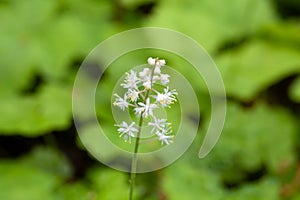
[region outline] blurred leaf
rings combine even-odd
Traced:
[[[8,98],[4,98],[0,99],[0,113],[6,117],[0,119],[0,132],[3,134],[20,134],[26,136],[35,136],[46,133],[48,131],[53,130],[57,130],[65,128],[70,124],[71,120],[71,89],[67,87],[60,85],[45,85],[40,89],[36,95],[30,96],[11,96]]]
[[[26,199],[35,200],[40,200],[42,196],[42,198],[46,200],[54,199],[54,191],[60,182],[58,178],[40,169],[33,166],[29,166],[21,162],[15,161],[6,161],[2,160],[0,163],[0,186],[1,190],[0,195],[0,199],[11,200],[22,200]]]
[[[59,192],[60,193],[58,193],[60,197],[59,200],[95,200],[97,194],[93,191],[88,189],[84,184],[80,182],[75,182],[77,183],[72,183],[66,184],[60,187]]]
[[[286,21],[282,22],[279,22],[265,26],[262,30],[259,31],[259,36],[268,41],[279,43],[287,46],[299,48],[300,44],[300,33],[299,22],[295,21]]]
[[[225,83],[227,94],[230,96],[236,97],[243,100],[249,100],[254,98],[260,92],[276,82],[290,75],[300,71],[300,58],[299,50],[271,43],[256,40],[246,44],[238,49],[227,52],[217,59],[217,63],[223,77]]]
[[[31,153],[25,155],[21,158],[16,160],[4,160],[0,161],[0,184],[1,190],[0,195],[0,199],[15,200],[22,200],[26,199],[37,200],[41,198],[55,200],[59,197],[56,192],[61,183],[72,175],[72,170],[70,165],[64,156],[57,150],[53,148],[40,146],[33,149]]]
[[[214,1],[207,0],[197,1],[190,0],[186,1],[175,0],[163,0],[156,9],[154,14],[146,25],[149,26],[155,26],[169,28],[182,32],[197,40],[206,49],[211,52],[218,48],[226,41],[232,39],[238,39],[250,34],[257,30],[264,25],[275,21],[276,17],[272,9],[271,1],[269,0],[262,1],[258,0],[234,0],[224,1],[220,0]]]
[[[36,58],[41,50],[40,37],[42,31],[48,24],[55,7],[55,2],[47,0],[43,1],[31,0],[31,4],[26,1],[19,2],[13,0],[8,4],[0,8],[0,22],[1,26],[0,35],[1,38],[0,43],[0,54],[3,55],[0,60],[0,95],[13,92],[16,89],[22,89],[30,80],[32,74],[39,64],[35,62]]]
[[[0,35],[1,39],[0,44],[0,54],[4,56],[0,60],[0,95],[5,94],[9,94],[22,89],[28,85],[34,73],[42,74],[46,80],[61,79],[70,75],[69,68],[74,62],[88,54],[98,43],[117,31],[110,21],[109,15],[111,10],[109,2],[101,1],[102,2],[89,1],[84,3],[80,1],[64,3],[58,1],[46,0],[42,2],[37,0],[32,0],[20,2],[14,0],[0,7],[0,22],[1,26]]]
[[[72,175],[72,168],[70,164],[64,155],[56,149],[54,148],[40,146],[35,148],[34,148],[30,154],[23,157],[20,161],[22,161],[27,164],[27,165],[32,166],[50,174],[56,176],[61,179],[66,179],[71,177]]]
[[[123,6],[127,8],[134,8],[140,5],[142,5],[146,3],[151,3],[155,0],[122,0],[120,1]]]
[[[94,199],[101,200],[117,200],[115,199],[122,200],[126,200],[128,199],[129,189],[128,178],[124,173],[111,169],[95,168],[89,172],[88,177],[91,182],[93,188],[96,192],[96,198]]]
[[[196,168],[180,159],[178,162],[165,170],[165,176],[163,182],[163,188],[166,193],[167,199],[177,200],[188,199],[199,199],[199,197],[202,199],[221,199],[223,195],[224,195],[217,175],[207,169],[203,168]]]
[[[292,100],[298,103],[300,103],[300,77],[298,77],[292,84],[289,89],[289,95]]]
[[[298,194],[294,196],[290,199],[293,200],[300,200],[300,194]]]
[[[296,123],[292,116],[284,109],[267,106],[260,102],[251,109],[247,109],[232,103],[229,103],[227,109],[227,120],[225,124],[224,131],[215,148],[211,153],[208,159],[211,159],[210,165],[220,171],[223,171],[223,175],[226,180],[230,182],[234,182],[243,179],[244,173],[254,171],[265,165],[268,171],[272,172],[276,172],[282,164],[292,164],[295,160],[295,154],[293,144],[294,139],[297,128]]]
[[[254,200],[252,199],[259,200],[279,200],[279,189],[280,185],[279,185],[278,181],[271,179],[265,179],[256,183],[243,185],[242,187],[232,191],[229,194],[225,199],[232,200],[241,200],[239,199],[248,200]]]

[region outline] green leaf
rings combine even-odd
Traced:
[[[35,200],[39,200],[42,198],[48,200],[54,199],[54,192],[55,188],[59,185],[59,180],[54,176],[40,169],[33,166],[29,166],[21,162],[15,161],[8,161],[2,160],[0,163],[0,189],[1,187],[0,199],[11,200],[22,200],[26,199]]]
[[[217,64],[222,74],[228,96],[232,96],[244,100],[248,100],[252,99],[262,91],[276,82],[288,76],[300,71],[299,67],[300,63],[299,50],[284,46],[258,40],[254,40],[237,49],[225,53],[217,59]]]
[[[239,188],[230,192],[225,199],[232,200],[241,200],[239,199],[248,200],[254,200],[252,199],[259,200],[277,200],[281,199],[279,196],[280,189],[280,185],[278,181],[271,178],[269,178],[252,184],[246,184]]]
[[[24,162],[26,165],[31,166],[40,170],[46,172],[50,175],[53,175],[61,179],[66,179],[71,177],[73,172],[72,167],[65,156],[55,148],[53,147],[38,146],[33,149],[29,154],[21,158],[20,161]]]
[[[238,39],[246,35],[253,33],[266,24],[276,21],[276,17],[272,9],[271,1],[267,0],[263,1],[257,0],[234,0],[224,1],[220,0],[214,1],[207,0],[197,1],[164,0],[158,4],[158,6],[152,16],[146,24],[148,26],[155,26],[169,28],[182,32],[188,35],[199,42],[206,49],[211,52],[217,49],[225,41],[233,39]]]
[[[298,103],[300,103],[300,77],[298,77],[292,84],[289,89],[289,95],[292,100]]]
[[[121,0],[120,2],[122,5],[123,6],[130,9],[133,9],[140,5],[142,5],[146,3],[151,3],[154,1],[152,0]]]
[[[264,40],[279,43],[288,46],[296,48],[298,48],[300,43],[300,36],[299,23],[296,21],[282,21],[273,24],[269,24],[259,31],[259,35],[258,36],[264,39]]]
[[[10,95],[14,90],[19,90],[27,86],[28,82],[30,82],[34,71],[40,63],[36,63],[37,58],[43,50],[40,39],[41,33],[47,26],[54,10],[55,6],[55,2],[53,1],[46,0],[42,2],[34,0],[21,2],[17,1],[12,1],[8,4],[0,8],[0,22],[1,26],[0,35],[1,39],[0,44],[0,54],[3,55],[0,60],[0,95],[9,93]]]
[[[44,134],[48,131],[53,130],[58,130],[63,129],[70,125],[71,119],[71,90],[69,87],[65,87],[61,85],[50,84],[42,86],[36,95],[28,96],[9,96],[9,97],[0,99],[0,113],[6,117],[0,119],[0,132],[3,134],[13,135],[16,134],[21,134],[25,136],[36,136]]]
[[[94,191],[90,189],[88,189],[88,187],[81,182],[77,182],[73,183],[69,183],[61,186],[58,193],[60,197],[59,199],[62,200],[81,200],[92,199],[96,199],[97,193]]]
[[[163,181],[163,189],[165,192],[168,199],[176,200],[189,199],[199,199],[199,197],[202,199],[221,199],[223,195],[223,192],[217,175],[211,171],[207,169],[201,167],[197,168],[191,165],[182,159],[181,159],[173,165],[169,167],[165,170],[165,175]]]
[[[91,181],[92,185],[93,188],[96,193],[97,200],[127,200],[128,198],[129,190],[128,177],[123,173],[112,169],[94,168],[94,169],[90,171],[88,175],[88,179]]]
[[[281,108],[268,106],[263,103],[258,103],[250,109],[244,108],[235,104],[231,103],[228,104],[227,119],[222,135],[214,149],[209,156],[210,162],[210,166],[214,166],[218,171],[222,172],[225,179],[230,182],[242,179],[245,172],[252,172],[258,169],[262,166],[266,167],[268,172],[276,172],[282,164],[290,165],[295,161],[296,157],[293,145],[294,138],[297,130],[297,126],[295,121],[289,112]]]

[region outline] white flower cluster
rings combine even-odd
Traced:
[[[161,68],[166,64],[165,60],[160,60],[157,58],[153,58],[148,58],[148,64],[153,68],[145,68],[140,72],[138,73],[132,70],[125,74],[125,81],[120,85],[128,91],[121,97],[115,93],[114,95],[116,98],[113,105],[118,106],[121,110],[125,111],[128,107],[133,107],[136,116],[142,119],[147,119],[148,126],[152,126],[151,134],[156,135],[159,141],[163,144],[171,144],[173,137],[171,127],[171,123],[168,123],[166,119],[160,119],[155,116],[153,110],[160,108],[168,107],[176,101],[176,97],[177,93],[176,90],[170,90],[168,86],[165,87],[162,92],[160,92],[153,88],[154,83],[160,83],[163,85],[167,85],[170,75],[161,73]],[[131,142],[131,138],[135,137],[140,130],[138,126],[134,122],[128,123],[124,121],[120,124],[117,124],[120,137],[123,137],[125,141]]]

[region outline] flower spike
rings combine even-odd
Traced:
[[[143,120],[147,118],[147,124],[152,128],[150,133],[160,141],[163,146],[163,144],[170,145],[173,141],[173,137],[171,127],[171,123],[167,122],[167,119],[157,117],[155,113],[157,109],[164,109],[165,107],[169,107],[177,101],[176,97],[178,94],[175,89],[170,90],[168,86],[170,75],[161,73],[161,68],[166,65],[166,61],[163,59],[149,57],[147,61],[151,68],[147,67],[139,72],[132,70],[126,72],[124,80],[121,85],[124,89],[128,89],[121,98],[118,94],[113,94],[116,98],[113,105],[119,107],[123,111],[131,107],[137,117],[142,121],[138,124],[143,124]],[[133,137],[139,136],[142,127],[137,127],[134,122],[128,123],[124,121],[120,124],[117,124],[120,136],[126,141],[130,142]],[[155,84],[160,84],[164,87],[162,91],[154,90]]]

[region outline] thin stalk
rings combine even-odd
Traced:
[[[136,175],[137,165],[137,158],[140,141],[141,130],[143,122],[143,113],[142,111],[139,121],[138,131],[135,143],[134,151],[131,168],[130,181],[130,185],[129,200],[132,200],[133,196],[133,191],[134,191]],[[152,89],[153,76],[155,68],[155,66],[154,66],[151,72],[151,87]],[[148,89],[145,96],[144,101],[145,104],[148,97],[149,97],[150,89]]]
[[[137,166],[137,157],[139,146],[140,137],[142,124],[143,122],[143,118],[141,113],[139,124],[138,131],[135,143],[134,152],[132,162],[131,172],[130,179],[130,187],[129,200],[132,200],[134,187],[135,185],[136,172]]]

